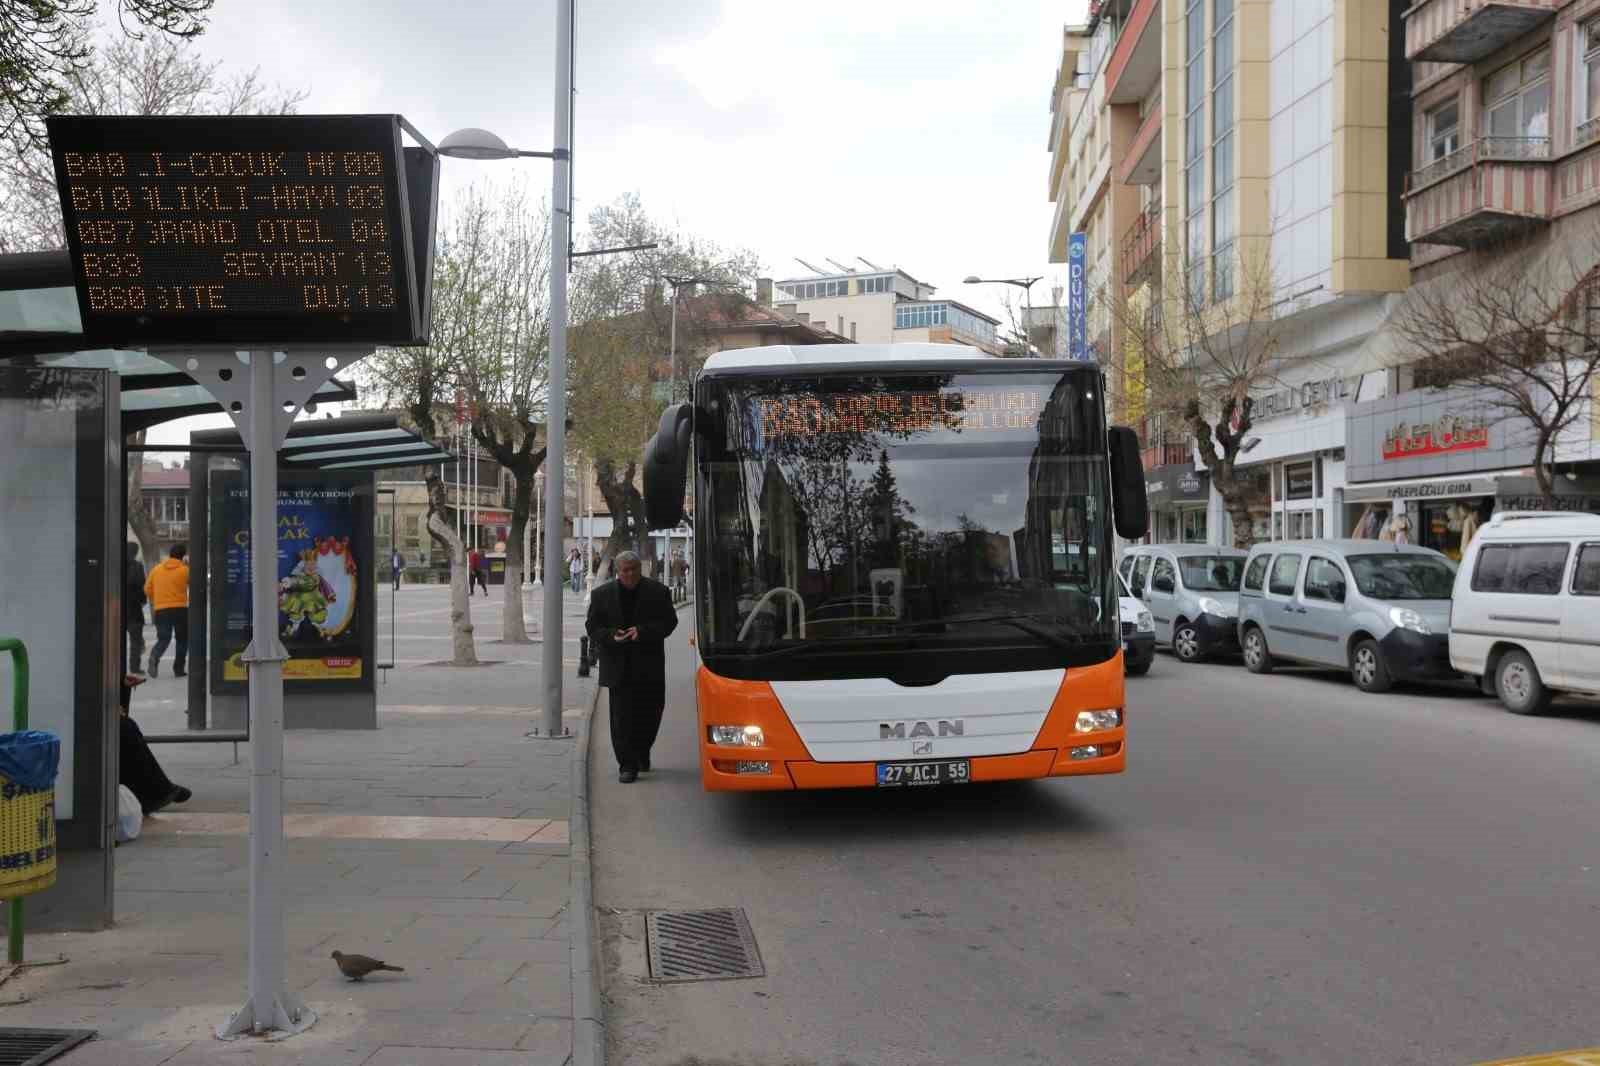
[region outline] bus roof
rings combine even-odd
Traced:
[[[892,344],[780,345],[727,350],[711,355],[704,364],[705,370],[746,369],[791,366],[847,366],[853,364],[880,364],[900,361],[965,360],[997,358],[974,347],[963,345],[911,342]]]

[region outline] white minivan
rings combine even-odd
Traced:
[[[1544,711],[1557,691],[1600,697],[1600,515],[1577,512],[1504,512],[1495,514],[1470,542],[1455,579],[1449,638],[1449,658],[1456,669],[1479,678],[1483,692],[1498,695],[1507,709],[1521,715]]]

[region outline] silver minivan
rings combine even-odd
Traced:
[[[1195,544],[1137,545],[1126,549],[1118,568],[1136,597],[1148,607],[1154,619],[1156,644],[1169,646],[1181,661],[1194,662],[1213,654],[1237,652],[1237,594],[1248,553],[1238,549]]]
[[[1254,673],[1268,673],[1277,659],[1349,670],[1357,686],[1368,693],[1386,691],[1395,681],[1442,680],[1457,677],[1449,658],[1448,634],[1455,567],[1446,556],[1427,548],[1370,540],[1304,540],[1259,544],[1250,551],[1239,593],[1239,637],[1246,667]]]

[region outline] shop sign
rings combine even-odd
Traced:
[[[1443,415],[1433,422],[1415,423],[1400,422],[1386,431],[1382,452],[1383,461],[1456,453],[1487,448],[1489,443],[1489,431],[1487,423],[1480,417],[1467,417]]]
[[[1358,390],[1361,376],[1341,377],[1337,376],[1275,391],[1253,398],[1252,421],[1259,422],[1324,405],[1353,399]]]
[[[1495,494],[1497,482],[1494,477],[1464,477],[1422,481],[1403,484],[1383,483],[1373,485],[1352,484],[1344,490],[1344,500],[1351,503],[1393,499],[1404,500],[1418,500],[1477,497]]]
[[[1178,483],[1179,491],[1186,495],[1198,494],[1201,489],[1201,482],[1199,476],[1191,470],[1179,477]]]

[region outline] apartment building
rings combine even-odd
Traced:
[[[955,300],[937,297],[937,288],[902,271],[871,268],[783,279],[773,282],[773,306],[779,311],[842,336],[852,343],[875,344],[926,342],[970,345],[995,355],[1004,355],[1007,349],[1000,335],[1000,320]],[[767,281],[760,282],[764,294]]]
[[[1561,302],[1594,315],[1593,271],[1600,258],[1600,0],[1418,0],[1403,15],[1403,47],[1413,66],[1412,149],[1403,201],[1413,287],[1408,297],[1449,310],[1457,300],[1461,322],[1483,317],[1482,293],[1503,287],[1510,270],[1536,281],[1527,294],[1539,314]],[[1443,387],[1416,364],[1400,366],[1392,395],[1356,404],[1350,411],[1348,501],[1383,516],[1405,514],[1416,541],[1459,558],[1463,535],[1497,509],[1544,506],[1533,481],[1533,424],[1496,413],[1492,390],[1460,383]],[[1591,409],[1557,439],[1555,489],[1565,506],[1600,512],[1600,447]]]
[[[1068,28],[1052,97],[1050,195],[1056,206],[1048,245],[1052,261],[1064,261],[1070,234],[1085,233],[1089,254],[1089,328],[1110,378],[1117,416],[1142,428],[1156,539],[1227,543],[1234,533],[1184,430],[1143,410],[1141,351],[1124,332],[1133,317],[1171,314],[1174,279],[1192,287],[1195,301],[1228,321],[1237,314],[1242,278],[1264,278],[1277,340],[1274,371],[1261,379],[1250,446],[1240,465],[1260,486],[1253,520],[1256,537],[1341,535],[1351,522],[1343,501],[1346,406],[1388,390],[1389,375],[1374,368],[1369,346],[1410,279],[1402,191],[1410,159],[1409,76],[1401,34],[1406,0],[1099,0],[1083,27]]]

